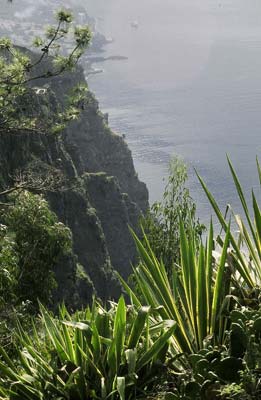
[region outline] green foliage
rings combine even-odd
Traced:
[[[193,379],[185,385],[185,393],[187,394],[187,398],[195,398],[195,396],[203,396],[207,399],[212,399],[214,394],[220,393],[221,387],[227,384],[236,383],[240,383],[240,372],[244,370],[245,366],[243,363],[242,359],[234,357],[228,355],[228,350],[224,347],[222,348],[210,348],[202,350],[199,353],[191,355],[189,359],[191,363],[193,374]],[[193,382],[193,392],[191,389]]]
[[[229,327],[227,318],[229,307],[233,306],[232,302],[251,302],[255,305],[260,292],[260,275],[261,267],[259,254],[260,252],[261,234],[261,216],[255,195],[252,192],[254,216],[254,222],[252,222],[245,198],[240,183],[230,162],[228,163],[250,228],[250,235],[248,232],[244,222],[239,216],[235,216],[240,230],[240,238],[236,240],[230,229],[230,224],[222,215],[215,201],[201,179],[202,184],[225,231],[225,238],[220,236],[217,240],[220,247],[214,244],[213,226],[211,222],[208,239],[205,246],[197,244],[197,230],[193,227],[186,232],[182,216],[179,221],[180,226],[179,237],[180,265],[170,271],[168,275],[164,263],[159,261],[150,245],[149,240],[145,235],[145,245],[134,235],[137,247],[142,261],[135,270],[134,274],[137,287],[132,291],[128,285],[122,281],[125,288],[135,304],[145,303],[157,307],[162,307],[162,318],[169,318],[175,320],[178,324],[175,334],[177,345],[177,352],[195,352],[204,347],[205,338],[211,338],[213,344],[218,345],[226,341],[226,331]],[[243,247],[248,249],[248,254],[243,251]],[[261,177],[259,165],[258,169]]]
[[[9,302],[15,296],[18,301],[31,300],[35,305],[38,299],[45,303],[49,301],[52,291],[55,286],[55,281],[53,271],[54,267],[61,256],[71,251],[71,231],[61,223],[59,223],[55,214],[50,211],[48,204],[41,196],[32,194],[28,192],[22,192],[14,199],[15,203],[2,213],[2,217],[7,227],[1,241],[0,262],[0,295],[4,302]]]
[[[232,322],[230,332],[230,354],[235,357],[244,358],[249,370],[255,371],[259,371],[261,368],[261,309],[259,308],[256,310],[249,308],[243,307],[240,309],[236,309],[231,312],[231,320]]]
[[[175,329],[174,321],[162,322],[157,320],[158,314],[149,307],[134,308],[126,306],[122,297],[117,304],[112,304],[108,312],[95,301],[91,310],[87,309],[71,317],[65,308],[61,307],[59,319],[55,319],[41,306],[41,314],[42,328],[39,334],[33,327],[33,332],[29,335],[20,328],[19,332],[18,357],[15,363],[6,354],[3,348],[0,348],[1,359],[0,364],[0,393],[7,398],[28,400],[45,399],[67,399],[82,400],[90,398],[97,399],[136,399],[155,385],[158,375],[162,375],[163,366],[167,359],[168,349],[168,341]]]
[[[182,357],[188,358],[189,367],[180,375],[176,379],[176,388],[173,392],[177,399],[184,399],[188,400],[201,399],[210,400],[214,399],[225,400],[230,400],[234,399],[241,400],[259,399],[261,394],[260,375],[261,349],[261,332],[260,319],[261,313],[260,309],[254,310],[244,307],[233,310],[230,315],[231,325],[229,332],[230,339],[226,346],[207,346],[196,353],[188,356],[184,355]]]
[[[35,312],[35,309],[29,301],[19,302],[10,299],[5,304],[0,310],[0,344],[5,350],[9,355],[9,356],[13,358],[17,357],[17,346],[18,342],[17,335],[17,324],[20,323],[26,331],[30,331],[32,324],[32,316]]]
[[[4,347],[8,337],[0,348],[0,397],[7,399],[70,399],[131,399],[142,398],[174,400],[200,400],[239,400],[261,399],[261,364],[260,251],[261,219],[256,197],[252,195],[254,216],[252,221],[240,183],[230,162],[230,167],[249,227],[249,233],[242,218],[235,216],[240,228],[240,237],[236,238],[231,232],[230,227],[202,180],[202,184],[221,223],[225,232],[215,242],[212,221],[205,245],[199,240],[197,228],[192,224],[186,226],[183,217],[179,215],[179,263],[167,269],[163,261],[159,261],[145,233],[143,242],[133,233],[140,257],[140,262],[133,272],[137,288],[131,289],[121,277],[120,279],[133,305],[127,306],[122,296],[117,304],[111,303],[108,310],[95,301],[92,307],[70,316],[65,307],[61,307],[59,317],[55,318],[41,305],[41,323],[37,330],[34,324],[26,330],[22,328],[19,322],[13,343],[13,357],[7,355]],[[17,297],[16,287],[21,291],[19,271],[28,264],[31,270],[42,269],[36,274],[28,273],[36,285],[44,269],[46,277],[50,271],[47,266],[57,259],[62,252],[70,251],[70,235],[68,230],[58,223],[42,198],[25,192],[16,200],[17,204],[10,209],[0,230],[1,260],[5,266],[0,273],[0,293],[3,302],[6,298],[5,287]],[[89,279],[79,264],[76,277],[80,280]],[[31,250],[29,262],[25,256]]]
[[[54,213],[50,211],[48,204],[42,197],[25,191],[15,196],[11,196],[13,202],[2,210],[1,220],[6,224],[0,226],[0,342],[10,354],[15,354],[17,338],[15,334],[18,320],[26,330],[31,326],[31,315],[37,311],[38,307],[37,298],[46,304],[50,304],[52,292],[56,285],[54,274],[54,268],[60,257],[71,252],[72,245],[70,230],[58,221]]]
[[[231,245],[233,249],[230,254],[231,256],[228,262],[233,273],[233,284],[237,290],[237,296],[241,298],[241,301],[249,301],[252,297],[254,302],[259,295],[261,280],[261,214],[255,193],[252,190],[252,202],[253,210],[251,212],[248,206],[242,187],[230,160],[228,159],[229,166],[235,187],[241,203],[244,214],[243,218],[235,214],[231,208],[231,218],[233,218],[237,225],[239,230],[239,236],[232,234],[230,235]],[[226,219],[222,214],[219,207],[214,198],[206,186],[201,177],[199,177],[202,186],[214,210],[223,230],[226,232],[229,230],[229,224]],[[261,172],[259,164],[257,159],[257,166],[261,184]],[[219,241],[222,246],[222,239],[220,236]],[[251,216],[253,213],[253,219]]]
[[[261,347],[260,288],[260,262],[261,216],[256,196],[252,191],[253,214],[249,209],[241,185],[230,160],[228,160],[234,183],[244,211],[244,219],[231,212],[231,216],[236,220],[240,233],[239,238],[230,232],[230,224],[222,214],[215,200],[200,177],[201,183],[225,232],[225,238],[220,235],[217,240],[221,248],[221,260],[218,269],[224,273],[212,274],[211,293],[213,293],[213,304],[220,305],[216,317],[216,327],[223,325],[219,338],[224,337],[226,341],[216,341],[214,347],[211,337],[207,336],[198,348],[194,354],[190,354],[187,359],[189,366],[184,362],[185,369],[176,382],[177,388],[170,394],[166,394],[166,398],[183,399],[259,399],[261,395],[260,378]],[[178,311],[182,310],[184,299],[189,311],[197,304],[196,310],[200,316],[200,322],[204,321],[205,313],[200,314],[200,310],[208,304],[205,288],[206,284],[201,284],[203,275],[199,274],[196,279],[192,279],[195,262],[193,260],[190,241],[184,242],[181,234],[181,256],[187,263],[181,263],[182,268],[186,265],[186,285],[180,292],[181,284],[174,276],[173,283],[173,297]],[[151,302],[157,298],[165,310],[170,309],[170,302],[163,284],[154,272],[157,261],[152,252],[144,253],[144,248],[138,243],[139,248],[142,254],[142,264],[135,272],[138,278],[140,293]],[[128,292],[135,303],[140,299],[125,285]],[[200,302],[193,301],[193,295],[201,285],[199,296]],[[178,326],[174,335],[178,341],[179,315],[172,318],[178,322]],[[211,248],[209,254],[213,262],[216,253]],[[183,313],[183,324],[189,320],[188,314]],[[183,291],[184,296],[181,301],[176,296]],[[261,183],[261,171],[257,161],[259,177]],[[163,265],[158,264],[164,278]],[[226,277],[221,285],[220,277]],[[228,238],[232,247],[228,249]],[[248,306],[240,309],[239,304]],[[185,356],[181,354],[180,363]],[[206,269],[203,274],[209,275]],[[228,311],[234,309],[229,316]],[[223,295],[223,302],[219,303]],[[224,268],[219,268],[222,263]],[[194,326],[200,327],[200,323]],[[188,326],[185,332],[189,332]],[[213,322],[214,313],[211,318]]]
[[[170,278],[163,263],[158,261],[145,235],[146,248],[134,233],[133,234],[141,260],[138,266],[134,271],[134,277],[138,286],[133,290],[120,278],[125,289],[135,305],[146,304],[159,309],[160,314],[163,319],[174,319],[177,323],[177,328],[175,332],[173,347],[174,354],[196,352],[204,347],[206,338],[212,343],[221,344],[226,340],[226,334],[227,320],[225,312],[229,304],[230,284],[230,276],[226,267],[226,261],[230,235],[228,231],[221,256],[214,259],[212,255],[214,250],[213,237],[213,228],[211,224],[209,237],[205,247],[201,244],[197,250],[195,231],[190,231],[190,236],[186,236],[184,225],[180,220],[180,240],[181,262],[180,267],[173,268]]]
[[[244,400],[248,400],[253,399],[253,397],[249,397],[244,390],[241,385],[234,383],[232,383],[232,384],[224,386],[225,387],[221,388],[220,394],[222,399],[233,400],[231,399]]]
[[[81,264],[77,263],[76,270],[76,286],[81,286],[82,284],[90,288],[92,288],[92,292],[95,293],[95,289],[93,285],[93,283],[90,277],[87,273],[84,268]]]
[[[180,226],[179,222],[181,217],[186,233],[192,228],[196,233],[195,237],[198,245],[202,233],[205,228],[200,224],[195,215],[196,211],[196,206],[191,197],[188,188],[186,187],[187,177],[187,168],[184,162],[178,157],[174,157],[170,163],[169,168],[169,175],[167,184],[164,191],[162,202],[157,202],[152,205],[146,217],[142,219],[141,223],[146,233],[149,243],[157,258],[162,260],[168,273],[169,273],[175,263],[179,263],[180,259]]]
[[[17,269],[18,261],[18,255],[15,249],[15,244],[14,240],[7,235],[7,227],[3,225],[0,226],[1,231],[0,250],[1,248],[0,255],[0,309],[8,302],[12,302],[16,299],[15,290],[17,286],[18,282],[18,267]]]
[[[0,132],[5,134],[15,132],[29,132],[40,131],[45,133],[50,131],[55,132],[59,131],[64,128],[66,122],[77,116],[78,112],[72,104],[65,109],[48,118],[44,118],[38,110],[32,110],[28,104],[25,108],[24,106],[29,96],[30,100],[35,94],[31,87],[34,81],[59,75],[74,68],[91,40],[91,33],[88,27],[72,27],[73,18],[71,14],[62,10],[57,13],[57,24],[48,28],[45,37],[38,37],[33,40],[34,46],[40,49],[41,53],[37,55],[26,51],[22,51],[14,46],[8,38],[1,38],[0,45]],[[71,45],[71,50],[66,53],[63,46],[65,40],[70,41]]]

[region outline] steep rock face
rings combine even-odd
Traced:
[[[142,211],[146,210],[148,206],[148,197],[145,184],[139,181],[135,171],[132,158],[131,153],[127,145],[121,136],[114,134],[109,128],[104,117],[99,111],[98,104],[90,93],[86,107],[83,111],[82,116],[78,121],[74,122],[70,128],[69,137],[78,147],[84,171],[95,172],[104,171],[110,176],[114,176],[119,182],[121,192],[128,194],[131,200],[135,202]]]
[[[58,192],[52,193],[48,196],[51,207],[56,213],[61,221],[71,228],[73,235],[74,251],[77,256],[78,261],[83,267],[90,278],[94,286],[99,297],[105,299],[119,297],[120,289],[114,277],[107,245],[102,226],[95,210],[82,191],[84,187],[83,183],[79,181],[77,190],[70,190],[62,193]],[[78,296],[86,296],[86,294],[82,293]]]
[[[86,194],[90,200],[90,203],[94,205],[96,210],[97,215],[101,223],[106,240],[107,247],[109,252],[111,261],[114,268],[126,279],[131,272],[131,263],[135,263],[135,246],[130,234],[129,226],[137,229],[138,224],[139,210],[136,203],[132,202],[127,194],[122,194],[118,183],[117,178],[109,176],[104,173],[93,173],[84,175],[86,186]]]
[[[10,135],[0,135],[0,154],[1,188],[12,187],[14,181],[19,174],[23,180],[27,180],[28,171],[33,172],[33,181],[37,181],[39,176],[40,181],[49,174],[53,175],[58,172],[67,178],[74,181],[76,178],[74,165],[69,155],[65,149],[62,138],[46,135],[21,133]],[[92,282],[85,280],[81,283],[77,277],[77,266],[79,261],[74,247],[74,255],[69,255],[60,261],[56,267],[55,272],[58,284],[58,289],[54,294],[54,301],[58,303],[63,300],[68,304],[73,306],[80,305],[91,301],[92,297],[95,293]],[[53,191],[48,186],[44,194],[60,220],[66,223],[64,216],[65,211],[71,207],[65,208],[63,202],[64,197],[74,197],[74,190],[59,189],[57,186]],[[104,266],[107,266],[108,261],[105,256],[104,265],[101,261],[99,271],[101,281],[105,280]],[[82,195],[82,203],[87,209],[88,205],[87,199]],[[100,243],[100,247],[104,250],[105,244],[101,234]],[[76,290],[79,285],[82,292],[77,293]],[[80,190],[80,184],[75,180],[75,184]],[[41,190],[33,189],[38,194]],[[80,195],[77,192],[77,199]],[[74,239],[74,246],[76,242]]]
[[[99,111],[98,104],[93,95],[89,92],[79,119],[68,126],[66,130],[60,137],[49,135],[27,134],[8,136],[0,135],[0,181],[2,188],[11,184],[15,175],[30,168],[43,174],[50,170],[61,173],[67,182],[66,187],[48,191],[44,194],[61,221],[68,225],[72,231],[75,256],[68,260],[61,260],[56,272],[59,287],[55,300],[77,298],[78,303],[87,303],[94,292],[93,283],[98,296],[104,299],[110,297],[115,298],[121,293],[113,272],[114,267],[126,278],[130,272],[130,264],[135,262],[136,254],[135,248],[129,232],[128,225],[137,230],[139,216],[148,206],[148,193],[145,185],[139,181],[135,172],[130,151],[122,138],[111,132],[104,117]],[[82,69],[73,74],[66,74],[62,77],[54,78],[48,82],[47,99],[52,105],[55,99],[62,104],[69,90],[84,79]],[[46,81],[38,81],[37,86],[46,85]],[[32,101],[40,101],[32,94]]]
[[[75,148],[78,158],[77,165],[78,171],[97,172],[103,171],[109,175],[117,178],[122,192],[128,194],[131,200],[137,204],[138,208],[144,212],[148,207],[148,192],[145,184],[139,180],[134,167],[131,151],[122,137],[112,132],[108,125],[106,117],[100,112],[98,103],[93,94],[89,92],[86,100],[82,107],[80,118],[69,125],[65,132],[67,145]],[[66,96],[75,85],[85,82],[84,74],[82,69],[78,68],[76,73],[65,74],[61,77],[55,78],[50,80],[49,85],[50,89],[55,93],[60,102],[64,102]],[[71,157],[73,153],[69,150]],[[40,84],[45,84],[43,80]]]

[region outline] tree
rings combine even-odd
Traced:
[[[45,118],[30,106],[31,99],[33,94],[32,83],[41,79],[48,79],[61,74],[74,68],[91,40],[91,33],[88,27],[72,27],[73,18],[70,12],[60,10],[57,14],[57,25],[48,28],[44,38],[38,37],[34,39],[34,46],[41,52],[38,55],[28,51],[20,49],[14,46],[8,38],[2,38],[0,41],[0,134],[6,134],[22,132],[56,132],[62,129],[67,121],[74,118],[78,115],[79,111],[76,106],[79,101],[79,95],[83,96],[87,88],[79,87],[75,94],[77,101],[72,100],[70,106],[63,110],[57,111]],[[70,40],[72,47],[70,51],[66,53],[62,45],[65,40]]]
[[[67,184],[59,170],[50,167],[49,170],[38,171],[19,171],[19,176],[10,177],[13,183],[1,182],[0,197],[2,201],[1,221],[6,225],[0,236],[0,298],[4,302],[14,297],[20,301],[26,300],[47,302],[54,286],[53,268],[60,256],[71,249],[71,231],[58,221],[54,213],[49,210],[48,204],[42,197],[31,194],[27,191],[40,192],[57,188],[61,189]],[[79,113],[79,105],[86,94],[87,86],[78,86],[74,88],[68,103],[60,108],[51,109],[47,98],[44,105],[48,108],[46,115],[42,111],[42,107],[35,107],[35,94],[34,82],[42,82],[75,68],[80,58],[91,40],[91,33],[88,27],[73,26],[73,17],[71,13],[63,10],[57,12],[56,19],[56,25],[48,28],[44,37],[34,38],[34,45],[39,53],[34,53],[28,50],[15,47],[8,38],[0,38],[0,135],[36,134],[50,134],[60,132],[69,120],[77,117]],[[68,42],[71,48],[66,51],[64,43],[68,49]]]
[[[56,216],[49,208],[47,201],[41,196],[25,191],[16,196],[14,205],[3,212],[2,219],[6,227],[2,226],[2,232],[4,232],[1,242],[0,255],[0,296],[5,302],[15,297],[18,302],[29,300],[36,305],[38,299],[43,303],[47,304],[50,300],[52,291],[56,286],[53,270],[56,264],[62,256],[72,252],[72,241],[70,229],[63,224],[59,222]],[[7,285],[9,276],[12,281]]]
[[[72,251],[72,240],[70,230],[59,222],[55,214],[50,211],[48,204],[43,197],[29,192],[43,192],[47,190],[63,189],[68,184],[60,170],[46,166],[44,170],[39,164],[37,169],[33,168],[21,171],[14,171],[15,176],[8,176],[8,180],[1,175],[0,190],[1,207],[0,212],[0,279],[0,341],[8,346],[12,340],[17,316],[30,326],[28,311],[37,311],[37,299],[47,305],[50,301],[52,292],[56,285],[53,269],[61,257]],[[14,141],[12,135],[21,135],[22,140],[34,134],[40,135],[59,134],[68,122],[79,115],[81,102],[86,98],[87,85],[81,85],[74,88],[67,101],[61,106],[56,102],[54,107],[50,107],[51,91],[47,91],[47,96],[40,96],[35,85],[40,85],[39,91],[47,90],[41,86],[50,79],[75,68],[81,56],[91,40],[91,33],[88,27],[73,26],[73,19],[70,13],[63,11],[58,11],[56,26],[49,28],[43,38],[34,38],[34,44],[39,54],[14,46],[8,38],[0,38],[0,135],[4,144],[6,135],[12,144]],[[70,50],[65,51],[65,41],[70,43]]]
[[[54,268],[61,257],[72,253],[72,241],[70,229],[58,221],[56,215],[50,210],[47,201],[43,197],[26,191],[12,193],[12,206],[9,200],[8,206],[3,209],[0,218],[1,222],[0,229],[0,342],[12,356],[17,338],[15,334],[18,319],[26,330],[31,330],[31,317],[38,309],[37,299],[46,305],[51,303],[53,289],[57,288],[54,273]]]
[[[15,47],[8,38],[0,38],[0,136],[25,134],[29,135],[34,133],[47,135],[60,133],[65,127],[69,121],[78,117],[82,108],[82,104],[86,99],[87,85],[81,84],[76,86],[61,105],[56,101],[50,106],[52,94],[48,92],[46,96],[39,96],[38,91],[44,91],[48,89],[34,87],[35,82],[42,84],[52,78],[74,69],[83,53],[91,40],[91,33],[88,27],[73,26],[73,17],[71,13],[62,10],[57,12],[56,18],[57,24],[48,28],[44,37],[34,38],[33,43],[39,53],[33,53],[28,50]],[[21,171],[15,176],[9,176],[11,182],[0,182],[0,192],[1,206],[5,205],[6,196],[14,191],[30,190],[40,192],[68,186],[59,170],[49,168],[49,171],[42,173],[38,171]],[[70,50],[65,51],[65,43],[67,48],[70,42]]]
[[[180,259],[180,221],[182,219],[187,235],[191,229],[197,232],[196,238],[199,242],[203,230],[205,229],[196,218],[196,206],[191,197],[189,190],[186,186],[187,178],[187,167],[183,160],[178,157],[174,157],[169,164],[169,177],[163,195],[163,200],[160,202],[155,202],[151,207],[145,218],[142,219],[141,224],[146,234],[151,247],[157,258],[162,260],[169,274],[172,268],[175,263],[179,263]]]

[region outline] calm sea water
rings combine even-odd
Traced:
[[[204,222],[209,220],[210,208],[194,172],[193,167],[200,173],[215,196],[223,210],[228,202],[238,211],[239,205],[231,180],[226,161],[226,152],[231,157],[245,189],[249,194],[251,186],[259,190],[255,161],[256,155],[260,155],[261,143],[261,0],[84,0],[68,0],[68,5],[74,7],[78,5],[85,6],[88,13],[97,18],[97,28],[115,41],[105,48],[104,56],[126,55],[127,60],[111,61],[96,65],[105,72],[89,77],[89,86],[95,93],[104,112],[108,112],[111,127],[117,132],[124,134],[133,154],[136,170],[149,189],[151,202],[161,198],[169,160],[175,154],[181,155],[189,166],[189,187],[197,205],[199,215]],[[32,0],[22,0],[9,3],[5,0],[0,0],[2,7],[0,14],[3,18],[10,15],[25,19],[37,10],[37,6],[47,0],[40,0],[37,4]],[[130,25],[135,21],[139,22],[137,30]],[[56,0],[51,5],[61,2]]]
[[[140,178],[145,181],[149,189],[151,202],[161,198],[169,159],[175,154],[182,156],[189,166],[189,186],[198,208],[199,215],[204,222],[209,220],[210,208],[194,172],[193,167],[201,174],[223,209],[228,202],[237,210],[239,204],[231,180],[226,161],[226,152],[230,156],[246,191],[252,187],[259,191],[255,162],[256,155],[260,155],[261,145],[261,5],[260,0],[165,0],[87,0],[88,12],[97,17],[98,28],[115,41],[105,49],[104,56],[117,55],[127,56],[129,60],[119,61],[107,61],[102,64],[97,64],[97,68],[104,68],[104,73],[89,77],[89,84],[99,100],[102,110],[109,113],[110,126],[116,131],[124,134],[133,154],[135,165]],[[130,24],[137,20],[139,25],[136,30]]]

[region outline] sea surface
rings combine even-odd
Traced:
[[[196,176],[194,169],[202,176],[223,210],[229,202],[237,213],[240,207],[228,168],[226,154],[230,156],[249,199],[252,186],[258,194],[260,189],[257,176],[255,159],[261,152],[261,0],[94,0],[87,0],[86,8],[89,14],[96,17],[98,29],[114,41],[105,47],[103,57],[119,55],[129,57],[125,60],[97,63],[97,69],[103,69],[103,73],[88,77],[89,86],[96,94],[102,110],[109,113],[109,121],[112,129],[125,136],[133,155],[135,166],[139,176],[148,186],[151,202],[161,199],[170,158],[174,155],[180,155],[189,166],[189,187],[192,195],[197,204],[198,214],[203,222],[209,222],[211,209]]]
[[[205,224],[210,220],[211,209],[197,178],[194,169],[202,176],[223,210],[229,202],[236,212],[240,211],[239,202],[227,167],[226,154],[230,157],[237,171],[243,186],[250,200],[250,191],[253,186],[260,199],[260,190],[254,159],[261,154],[261,0],[68,0],[65,4],[77,10],[77,6],[85,7],[88,14],[96,17],[97,29],[114,41],[105,47],[102,56],[124,56],[128,59],[106,61],[93,66],[103,72],[88,77],[89,86],[99,100],[102,111],[109,113],[109,123],[113,130],[125,136],[133,155],[135,166],[139,176],[148,186],[151,203],[161,199],[168,171],[169,160],[175,155],[181,156],[189,166],[188,186],[197,205],[198,215]],[[2,18],[16,18],[22,22],[35,18],[35,22],[42,23],[36,17],[38,8],[48,0],[15,0],[11,3],[4,0],[0,0]],[[55,7],[64,2],[60,0],[53,0],[51,4]]]

